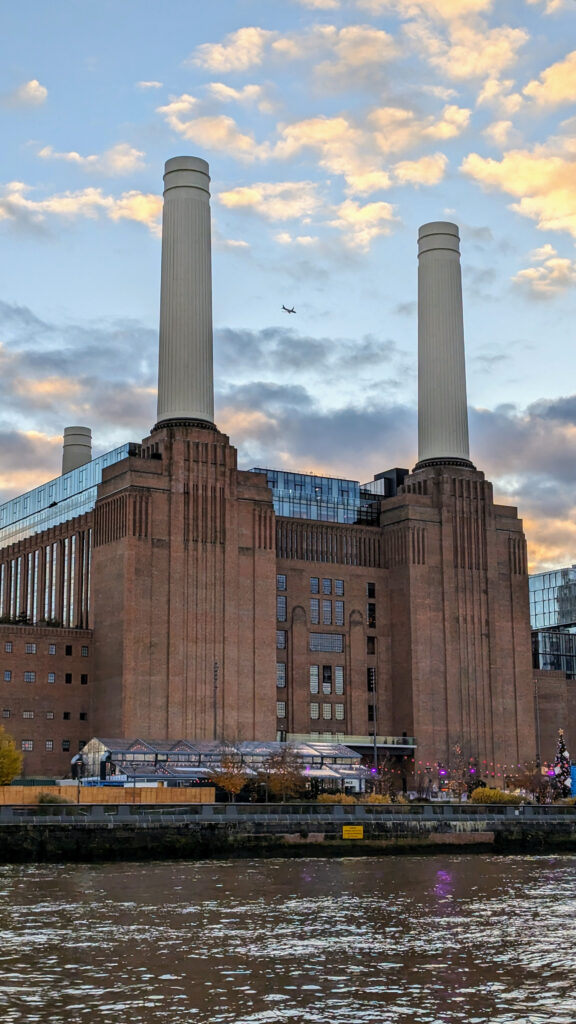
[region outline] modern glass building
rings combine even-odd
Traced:
[[[576,678],[576,565],[562,569],[532,575],[529,579],[530,601],[530,610],[532,633],[533,667],[538,669],[557,670],[564,672],[571,678]]]
[[[266,474],[269,485],[272,491],[275,511],[278,516],[338,523],[376,525],[378,521],[379,498],[396,494],[397,488],[408,471],[395,469],[379,474],[369,484],[361,485],[359,481],[264,468],[253,468],[252,472]]]

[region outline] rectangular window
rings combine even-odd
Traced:
[[[24,751],[33,751],[33,741],[31,740],[22,740],[21,743],[21,750]]]
[[[334,603],[334,620],[335,624],[340,626],[344,625],[344,602],[340,600],[336,600]]]
[[[11,713],[10,709],[3,709],[2,712],[2,718],[10,718]]]
[[[286,664],[282,662],[277,662],[276,667],[276,683],[277,687],[282,688],[286,686]]]
[[[332,580],[323,578],[322,581],[322,594],[332,594]]]
[[[6,643],[5,641],[5,652],[8,653],[12,653],[13,649],[13,645],[11,641],[7,641]]]
[[[319,624],[319,611],[320,603],[318,598],[310,598],[310,620],[311,624]]]
[[[285,622],[287,617],[287,600],[285,595],[280,595],[280,593],[277,597],[277,621]]]
[[[65,648],[65,655],[67,656],[71,656],[72,654],[72,645],[66,645]]]
[[[80,679],[81,686],[82,685],[87,685],[88,683],[88,678],[87,674],[81,674]]]
[[[86,712],[80,712],[79,715],[79,720],[82,721],[87,721],[88,716]]]
[[[286,639],[287,635],[285,630],[276,630],[276,643],[277,649],[286,649]]]
[[[282,591],[286,591],[287,576],[283,574],[277,574],[277,590]]]
[[[23,719],[33,719],[34,717],[34,711],[23,711],[22,714]]]
[[[367,655],[375,655],[375,637],[369,635],[366,639],[366,651]]]
[[[46,714],[46,718],[47,720],[51,720],[54,719],[54,712],[52,711],[47,711]]]
[[[314,594],[319,593],[319,578],[313,576],[310,580],[310,592]]]
[[[332,690],[332,667],[324,665],[322,668],[322,690],[323,694],[327,695],[331,694]]]
[[[70,751],[70,741],[69,739],[65,739],[63,740],[62,741],[62,751],[65,752]]]
[[[26,643],[25,646],[25,653],[28,654],[36,654],[36,644],[34,643]]]
[[[70,673],[65,673],[65,684],[69,684],[68,685],[72,684],[72,674]]]
[[[373,723],[375,720],[375,712],[374,705],[372,704],[368,704],[368,721]]]
[[[322,706],[322,716],[324,720],[331,720],[332,716],[332,705],[328,703],[324,703]]]
[[[344,580],[334,580],[334,591],[335,595],[340,596],[344,595]]]
[[[63,720],[70,720],[71,718],[71,713],[69,712],[63,712]]]
[[[49,752],[52,752],[54,748],[54,742],[51,740],[46,740],[45,743],[45,750]]]
[[[335,716],[336,720],[342,721],[345,717],[344,708],[344,704],[338,702],[335,706]]]
[[[320,715],[319,713],[320,709],[319,708],[319,704],[315,702],[310,704],[310,718],[313,720],[318,720]]]
[[[376,628],[376,605],[373,603],[367,603],[367,628]]]
[[[310,665],[309,673],[310,689],[310,694],[319,694],[319,665]]]
[[[53,672],[49,672],[48,675],[47,680],[49,684],[54,684],[56,680],[56,674]]]
[[[11,670],[4,670],[4,681],[11,681],[12,677],[12,673]]]
[[[48,647],[48,654],[51,655],[55,655],[56,653],[56,644],[55,644],[50,643]]]
[[[368,692],[372,693],[375,691],[376,671],[375,667],[367,667],[367,688]]]
[[[82,646],[81,649],[81,656],[84,657],[88,657],[89,653],[89,649],[88,646]]]
[[[24,681],[27,682],[32,683],[30,682],[35,682],[36,677],[36,673],[32,671],[26,671],[28,672],[24,672]]]
[[[375,598],[375,582],[369,582],[366,584],[366,588],[367,598],[371,599]]]
[[[338,695],[342,695],[344,691],[344,670],[343,666],[335,666],[334,671],[334,675],[335,693]]]
[[[318,651],[343,653],[343,646],[344,636],[340,634],[330,634],[310,633],[310,651]]]
[[[277,713],[277,718],[282,719],[286,718],[286,702],[282,701],[276,701]]]
[[[332,625],[332,602],[329,600],[322,600],[322,625]]]

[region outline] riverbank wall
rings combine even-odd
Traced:
[[[416,806],[287,804],[271,805],[115,805],[57,805],[0,807],[0,863],[82,862],[175,859],[216,859],[270,857],[326,857],[450,852],[507,854],[514,853],[576,852],[576,808],[564,806],[512,807],[493,805],[420,805]]]

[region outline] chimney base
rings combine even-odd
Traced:
[[[189,418],[177,418],[171,419],[161,420],[154,425],[150,433],[164,428],[179,427],[183,427],[191,429],[203,429],[218,432],[218,429],[213,422],[205,420]]]
[[[433,467],[442,466],[454,466],[475,471],[477,469],[470,460],[456,457],[438,457],[421,460],[417,463],[412,472]]]

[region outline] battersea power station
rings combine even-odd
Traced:
[[[449,765],[455,748],[481,773],[498,764],[522,764],[536,757],[526,545],[516,509],[494,504],[491,485],[469,457],[459,237],[455,224],[435,221],[419,231],[419,457],[414,469],[381,471],[368,483],[260,468],[240,471],[235,447],[214,420],[209,175],[205,160],[178,156],[165,164],[157,420],[146,437],[92,460],[90,429],[74,425],[64,430],[62,475],[0,506],[0,677],[3,724],[23,751],[26,776],[69,774],[71,758],[93,737],[140,738],[146,741],[303,739],[342,742],[362,752],[414,758],[414,770],[436,775]]]

